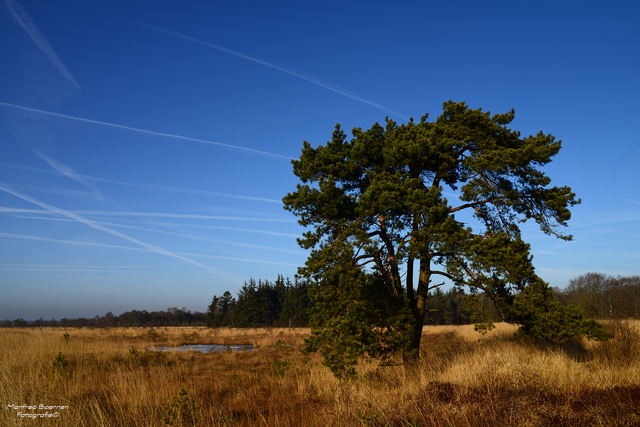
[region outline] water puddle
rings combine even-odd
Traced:
[[[251,351],[255,348],[251,345],[219,345],[215,344],[203,345],[195,344],[193,345],[184,345],[177,347],[151,347],[147,350],[154,351],[165,351],[163,352],[172,351],[186,352],[191,351],[198,351],[202,353],[221,352],[229,351],[232,352],[236,352]]]

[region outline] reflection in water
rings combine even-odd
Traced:
[[[202,353],[211,353],[212,351],[221,352],[228,351],[235,352],[250,351],[255,349],[252,345],[224,345],[210,344],[208,345],[198,344],[196,345],[183,345],[179,347],[151,347],[147,350],[154,351],[178,351],[182,352],[193,351],[198,351]]]

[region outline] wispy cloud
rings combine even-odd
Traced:
[[[163,223],[152,223],[158,225],[167,226],[188,227],[210,229],[219,229],[224,230],[245,232],[266,234],[270,235],[288,237],[295,238],[299,238],[300,235],[288,233],[276,232],[265,230],[260,230],[221,226],[204,225],[190,224]]]
[[[200,40],[188,36],[166,29],[150,25],[137,23],[137,25],[180,38],[199,44],[230,54],[262,65],[291,75],[349,98],[361,102],[379,109],[404,120],[409,120],[407,116],[389,109],[381,105],[349,93],[345,91],[321,82],[318,80],[276,65],[244,54],[239,52]]]
[[[107,217],[113,216],[114,217],[124,216],[135,217],[147,217],[170,218],[191,219],[214,220],[244,221],[267,222],[283,222],[288,223],[295,222],[295,219],[274,218],[260,217],[219,216],[211,215],[185,214],[181,214],[154,212],[137,212],[115,211],[73,211],[77,214],[81,215]]]
[[[296,267],[300,266],[298,264],[284,263],[283,262],[271,261],[255,259],[250,259],[233,257],[213,255],[209,255],[188,253],[179,252],[179,254],[202,257],[207,258],[227,260],[234,261],[240,261],[244,263],[259,263],[264,264],[279,265]]]
[[[295,219],[259,217],[223,216],[208,215],[181,214],[154,212],[138,212],[116,211],[63,211],[69,214],[96,217],[153,217],[162,218],[185,219],[220,220],[236,221],[259,222],[266,222],[289,223],[295,222]],[[47,215],[54,215],[59,213],[55,211],[51,211],[46,208],[42,210],[34,209],[14,208],[10,207],[0,206],[0,212],[9,213],[25,213]],[[11,188],[0,183],[0,190],[3,190],[3,186],[6,188]],[[59,214],[64,217],[68,217],[67,215]]]
[[[125,225],[106,222],[96,222],[96,223],[113,227],[117,227],[137,230],[170,235],[195,240],[216,243],[221,243],[227,245],[256,249],[279,252],[297,254],[304,254],[304,252],[297,250],[284,249],[275,247],[242,242],[211,238],[206,237],[168,231],[153,229],[142,227]]]
[[[17,184],[13,184],[13,187],[17,189],[22,189],[44,193],[51,194],[60,195],[73,198],[87,198],[97,200],[105,200],[93,191],[77,190],[73,190],[65,188],[47,187],[36,186]]]
[[[265,202],[269,203],[282,204],[282,200],[237,194],[185,188],[154,184],[127,182],[98,177],[87,175],[78,175],[81,179],[138,188],[159,190],[214,197],[228,198],[253,201]],[[0,166],[40,173],[45,174],[55,174],[56,172],[46,169],[23,165],[0,162]],[[52,192],[57,191],[61,192],[64,190],[47,190]],[[36,188],[41,191],[46,191],[42,188]]]
[[[85,178],[90,178],[94,180],[109,183],[139,188],[160,190],[176,192],[188,194],[238,199],[245,200],[282,204],[281,200],[250,196],[226,193],[205,190],[189,189],[177,187],[153,184],[135,183],[118,181],[109,179],[85,176]]]
[[[178,135],[158,132],[121,125],[67,115],[52,112],[23,106],[2,102],[0,102],[0,106],[12,108],[50,116],[88,123],[121,129],[145,134],[163,137],[218,146],[240,150],[253,153],[271,156],[289,160],[293,160],[294,158],[273,153],[249,148],[194,138]]]
[[[24,9],[16,2],[11,0],[5,0],[5,3],[16,22],[23,28],[34,43],[47,58],[54,67],[70,82],[78,89],[81,89],[77,82],[69,71],[58,57],[52,47],[41,33],[40,33],[31,19]]]
[[[124,271],[128,272],[134,270],[146,269],[149,267],[143,266],[115,266],[67,265],[29,264],[0,264],[0,269],[5,270],[32,271],[82,271],[113,272]],[[14,238],[20,235],[8,235]]]
[[[260,230],[225,226],[204,225],[198,224],[175,223],[155,222],[150,222],[151,225],[166,227],[181,227],[207,229],[214,229],[234,231],[263,234],[282,237],[299,238],[300,234],[285,233],[259,229]],[[44,215],[42,216],[28,216],[20,215],[20,217],[27,219],[65,221],[71,221],[73,220],[61,218],[57,215],[45,210],[15,208],[0,206],[0,213],[19,214],[27,214]]]
[[[38,209],[34,209],[14,208],[10,207],[0,206],[0,212],[7,213],[21,213],[42,214],[46,214],[50,215],[52,213],[45,210]]]
[[[98,243],[92,242],[77,241],[60,239],[56,239],[39,236],[9,233],[0,232],[0,237],[33,241],[39,241],[63,244],[100,247],[128,250],[147,252],[157,252],[154,250],[148,249]],[[268,264],[290,266],[298,266],[294,264],[273,261],[223,256],[190,253],[186,252],[174,252],[171,256],[177,257],[183,259],[200,266],[216,271],[216,269],[204,266],[186,257],[200,257],[212,259],[217,259],[237,261],[241,261],[247,263],[253,263]]]
[[[82,184],[93,191],[99,200],[104,200],[104,196],[96,184],[92,180],[88,178],[78,174],[72,169],[66,165],[58,161],[39,152],[34,150],[34,153],[44,160],[46,162],[55,170],[62,175],[67,177]]]
[[[36,205],[50,212],[72,219],[93,229],[99,230],[126,240],[143,247],[155,253],[183,260],[203,268],[214,270],[213,268],[206,266],[186,257],[173,253],[154,245],[146,243],[106,227],[96,222],[83,217],[77,214],[56,207],[40,201],[19,192],[4,184],[0,184],[0,190],[26,201]]]
[[[148,252],[154,252],[149,249],[138,248],[134,247],[106,244],[100,243],[59,239],[50,238],[39,236],[10,233],[0,232],[0,237],[24,240],[37,241],[75,245],[86,246],[91,246],[111,248],[127,250],[139,251]]]

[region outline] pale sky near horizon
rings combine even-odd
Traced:
[[[337,122],[347,131],[390,118],[400,123],[428,114],[434,120],[446,100],[465,101],[471,107],[500,114],[514,108],[517,116],[510,127],[528,135],[542,131],[564,141],[562,150],[544,170],[556,186],[569,185],[583,202],[575,208],[567,231],[575,236],[574,242],[559,241],[526,224],[523,238],[531,244],[537,273],[553,286],[564,287],[570,279],[590,271],[622,276],[640,274],[640,194],[637,163],[640,158],[640,4],[630,1],[510,2],[285,2],[121,1],[99,2],[0,0],[0,319],[86,317],[134,310],[163,310],[176,306],[204,312],[214,294],[235,293],[249,278],[275,280],[279,273],[292,278],[307,256],[295,241],[304,231],[280,201],[298,183],[289,162],[300,155],[303,139],[316,146],[327,142]]]

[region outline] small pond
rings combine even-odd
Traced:
[[[234,352],[250,351],[255,349],[252,345],[229,345],[207,344],[194,344],[192,345],[184,345],[177,347],[151,347],[147,350],[154,351],[178,351],[183,352],[194,351],[198,351],[202,353],[221,352],[229,351]]]

